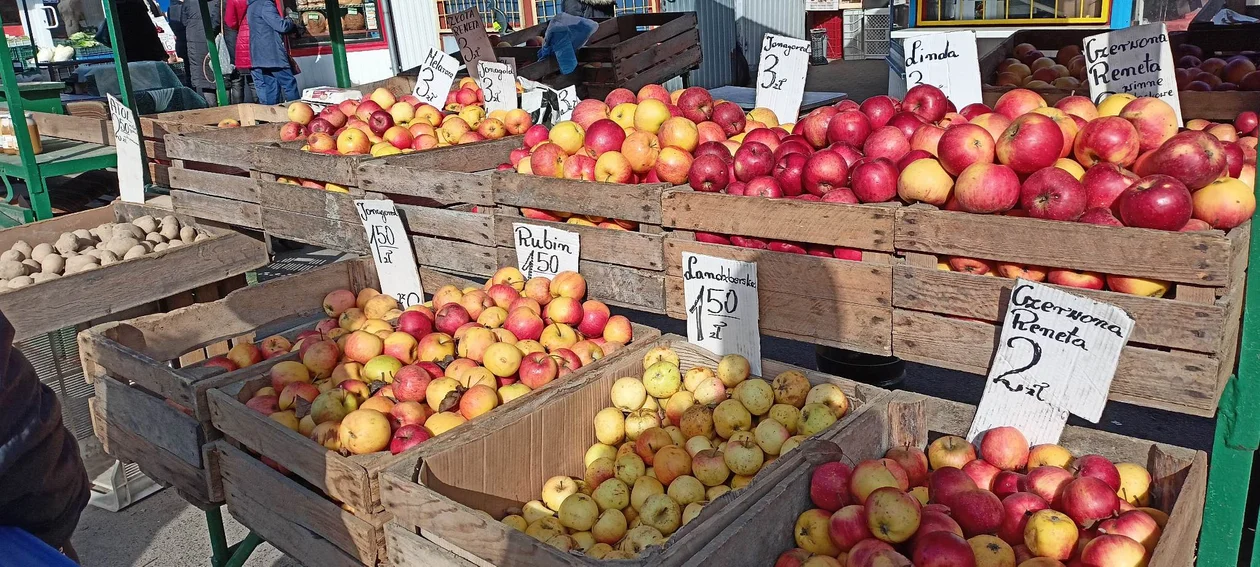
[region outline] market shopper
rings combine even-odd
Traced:
[[[564,0],[563,9],[565,13],[590,19],[601,19],[615,17],[615,0]]]
[[[60,402],[53,390],[40,382],[32,365],[13,345],[14,327],[0,313],[0,525],[19,527],[78,561],[70,541],[90,496],[90,483],[74,437],[63,424]]]
[[[148,61],[167,61],[168,56],[151,17],[161,13],[147,0],[116,0],[114,7],[120,27],[119,34],[123,39],[124,54],[129,62]],[[112,46],[109,36],[107,21],[101,23],[95,39],[106,46]]]
[[[226,78],[229,84],[229,92],[234,102],[245,102],[246,78],[249,74],[251,65],[249,51],[250,47],[247,14],[248,4],[247,0],[227,0],[224,11],[224,28],[225,36],[230,40],[227,44],[231,50],[234,69],[230,76]]]
[[[266,105],[271,105],[300,98],[294,73],[294,65],[289,53],[286,35],[297,32],[302,28],[294,19],[283,17],[273,0],[248,0],[246,21],[249,29],[249,63],[259,102]]]

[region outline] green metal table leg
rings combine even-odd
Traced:
[[[242,541],[232,547],[233,553],[223,567],[241,567],[249,557],[257,546],[265,541],[259,536],[251,531]]]
[[[224,529],[221,507],[214,507],[205,511],[207,526],[209,534],[212,552],[211,563],[212,567],[221,567],[228,558],[231,552],[226,542],[226,537]]]
[[[338,0],[325,0],[326,13],[328,17],[328,28],[333,54],[333,63],[338,88],[349,88],[351,84],[348,67],[345,43],[341,21],[342,13]]]
[[[206,0],[198,0],[204,32],[207,39],[208,52],[211,62],[211,67],[215,80],[217,102],[218,106],[225,106],[230,103],[220,62],[218,47],[215,39],[216,32]]]
[[[1227,411],[1238,407],[1237,378],[1231,378],[1223,392],[1213,448],[1210,460],[1207,493],[1196,567],[1230,567],[1238,565],[1243,526],[1245,521],[1246,491],[1250,481],[1254,449],[1245,447],[1232,447],[1227,440],[1230,418],[1226,416]]]

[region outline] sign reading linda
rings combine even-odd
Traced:
[[[687,310],[687,334],[690,342],[719,355],[736,354],[744,356],[748,361],[753,375],[761,375],[757,264],[688,253],[682,253],[685,306]]]
[[[1177,115],[1178,125],[1182,123],[1175,72],[1175,66],[1169,43],[1169,38],[1165,24],[1158,23],[1124,29],[1087,37],[1083,41],[1083,49],[1086,62],[1086,79],[1089,85],[1091,98],[1097,103],[1112,94],[1125,93],[1140,97],[1158,97],[1171,105]]]
[[[971,31],[955,31],[918,35],[906,39],[904,48],[907,89],[922,84],[928,84],[940,88],[954,105],[960,109],[969,104],[983,102],[975,33]]]
[[[972,441],[993,427],[1012,426],[1020,430],[1032,445],[1058,442],[1069,412],[1095,423],[1101,418],[1121,352],[1135,323],[1121,308],[1071,294],[1057,288],[1018,278],[1011,292],[997,350],[989,371],[983,395],[967,438]]]

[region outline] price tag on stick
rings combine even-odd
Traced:
[[[404,309],[412,305],[424,303],[423,290],[412,245],[392,200],[356,200],[355,205],[365,229],[383,293],[394,296]]]
[[[905,40],[905,65],[907,89],[920,84],[927,84],[939,87],[958,109],[970,104],[983,102],[975,33],[971,31],[955,31],[918,35]]]
[[[475,79],[479,78],[477,65],[477,61],[492,61],[496,60],[485,26],[477,7],[473,6],[466,10],[445,16],[447,25],[452,32],[460,49],[461,55],[470,75]]]
[[[486,112],[497,110],[512,110],[518,108],[516,88],[516,78],[509,67],[505,64],[494,62],[482,61],[477,64],[479,71],[479,76],[477,81],[484,94]]]
[[[579,271],[580,235],[574,232],[542,226],[520,223],[513,223],[514,242],[518,266],[525,278],[541,277],[554,278],[556,274],[565,271]]]
[[[135,116],[131,109],[112,95],[107,95],[117,152],[117,173],[121,198],[125,201],[137,203],[144,203],[144,184],[143,163],[139,134],[137,130]],[[15,119],[14,124],[25,124],[21,119]]]
[[[793,123],[797,120],[803,97],[806,75],[810,53],[810,41],[766,34],[763,39],[756,82],[756,106],[771,109],[780,123]]]
[[[991,365],[981,400],[967,438],[974,441],[986,431],[998,426],[1014,426],[1024,434],[1032,445],[1058,442],[1069,412],[1095,423],[1101,418],[1121,352],[1135,323],[1121,308],[1071,294],[1055,287],[1019,279],[1012,290],[994,359]]]
[[[456,58],[430,47],[419,70],[414,95],[422,101],[438,108],[443,108],[451,86],[454,81],[459,64]]]
[[[1086,79],[1089,85],[1090,95],[1096,104],[1111,94],[1126,93],[1139,97],[1158,97],[1172,106],[1177,115],[1178,125],[1182,125],[1182,119],[1175,73],[1175,66],[1170,47],[1166,24],[1158,23],[1129,28],[1087,37],[1082,41],[1086,64]]]
[[[761,359],[759,325],[758,277],[756,264],[689,253],[682,253],[685,306],[687,310],[687,334],[690,342],[719,355],[736,354],[744,356],[750,364],[752,374],[761,375]]]

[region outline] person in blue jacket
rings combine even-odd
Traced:
[[[69,542],[90,497],[91,486],[74,437],[63,424],[60,403],[52,389],[41,383],[32,365],[13,345],[14,327],[0,313],[0,526],[14,526],[26,531],[77,562],[78,558]]]
[[[274,0],[248,0],[247,21],[250,32],[249,40],[251,72],[260,104],[271,105],[299,99],[300,95],[297,85],[285,35],[300,32],[301,26],[292,19],[282,16]]]

